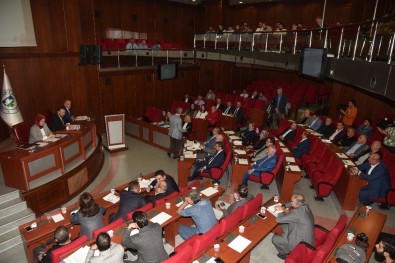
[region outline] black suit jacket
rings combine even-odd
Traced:
[[[154,206],[155,204],[155,202],[160,199],[165,197],[169,194],[166,192],[162,193],[161,193],[154,195],[147,195],[145,198],[145,200],[148,204],[149,202],[152,203]]]
[[[170,194],[175,191],[179,192],[179,188],[173,177],[169,175],[166,175],[167,190],[167,194]],[[153,189],[157,183],[157,182],[156,178],[150,185]]]
[[[132,191],[128,191],[124,190],[120,192],[120,202],[118,212],[117,214],[111,214],[110,217],[110,222],[112,222],[121,217],[125,220],[126,220],[126,214],[131,211],[135,210],[141,207],[146,204],[146,202],[143,197],[139,194]]]
[[[242,108],[238,108],[240,109],[235,108],[233,114],[236,119],[236,123],[240,125],[244,124],[243,123],[243,115],[244,113]]]
[[[322,127],[317,130],[318,133],[323,134],[323,137],[327,139],[333,134],[336,128],[332,125],[325,125],[325,124],[321,126]]]
[[[235,108],[231,106],[226,114],[231,115],[233,115]],[[222,110],[223,114],[225,114],[225,112],[228,108],[229,107],[225,107],[223,111]]]
[[[54,131],[65,130],[66,126],[65,128],[64,122],[65,124],[64,119],[62,123],[61,117],[58,116],[58,114],[54,114],[52,118],[52,129],[50,130]]]
[[[283,140],[286,144],[289,140],[290,141],[294,139],[296,135],[296,130],[297,129],[293,130],[287,134]],[[281,136],[287,132],[290,128],[285,129],[280,135],[281,135]]]
[[[187,137],[188,133],[190,133],[192,130],[192,123],[191,122],[187,124],[186,128],[186,132],[183,132],[183,137]],[[183,124],[184,126],[184,123]]]
[[[287,98],[283,93],[282,95],[279,102],[279,107],[278,107],[281,114],[285,114],[286,110]],[[273,112],[276,107],[277,109],[277,102],[279,99],[277,94],[273,99],[272,103],[271,104]]]
[[[72,115],[73,117],[73,113],[71,109],[71,107],[68,111],[66,108],[65,117],[64,115],[63,119],[65,123],[70,123],[72,122],[71,117]]]

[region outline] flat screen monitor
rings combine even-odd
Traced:
[[[299,72],[301,75],[313,78],[319,79],[323,79],[324,75],[325,65],[327,56],[327,52],[326,49],[312,48],[304,48],[301,53],[300,60]]]
[[[178,72],[178,64],[174,63],[170,64],[159,64],[158,67],[158,79],[161,80],[166,80],[173,79],[177,78]]]

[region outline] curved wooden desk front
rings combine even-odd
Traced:
[[[7,186],[19,189],[23,191],[23,196],[28,206],[38,215],[58,207],[78,194],[92,181],[96,178],[100,171],[104,161],[104,156],[101,146],[101,137],[96,138],[96,126],[94,122],[85,122],[81,124],[81,129],[77,131],[56,132],[60,134],[63,133],[67,136],[55,142],[49,142],[45,147],[37,147],[35,152],[31,153],[26,150],[17,148],[6,152],[0,153],[0,161],[5,183]]]

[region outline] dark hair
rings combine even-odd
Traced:
[[[148,225],[147,213],[141,211],[137,211],[133,213],[132,217],[133,221],[137,224],[139,228],[142,228]]]
[[[83,217],[91,217],[95,215],[100,211],[99,207],[95,202],[91,194],[86,192],[85,192],[80,196],[79,200],[80,206],[80,212],[81,212]]]
[[[245,198],[248,196],[248,189],[246,185],[241,185],[243,184],[239,185],[238,184],[237,191],[239,193],[240,197]]]
[[[128,191],[133,191],[133,190],[137,188],[135,187],[139,187],[139,183],[136,181],[131,181],[128,186]]]
[[[60,106],[57,108],[57,112],[58,111],[62,109],[66,111],[66,108],[64,106]]]
[[[215,143],[217,144],[215,145],[219,145],[217,146],[221,147],[221,149],[224,149],[224,143],[220,141]]]
[[[356,105],[356,100],[353,99],[349,101],[352,103],[355,107]]]
[[[383,244],[384,253],[385,252],[386,252],[390,254],[390,257],[393,261],[395,258],[395,242],[392,240],[388,238],[384,238],[386,239],[381,240]]]
[[[96,240],[96,244],[99,251],[104,251],[110,248],[111,244],[111,239],[108,233],[106,232],[102,232],[97,236]]]
[[[268,141],[269,140],[273,145],[275,143],[275,141],[274,137],[269,137],[265,140]]]
[[[164,176],[167,174],[163,171],[165,170],[158,170],[155,172],[155,176],[162,175],[160,176]]]
[[[54,236],[58,243],[61,244],[69,240],[69,233],[68,229],[64,226],[58,226],[54,232]]]

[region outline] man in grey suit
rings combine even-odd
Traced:
[[[352,158],[356,157],[360,155],[365,151],[369,149],[369,147],[367,144],[367,139],[366,135],[363,135],[363,134],[359,136],[357,142],[353,143],[350,147],[345,149],[348,156]]]
[[[129,248],[137,250],[137,254],[138,258],[137,263],[154,262],[161,262],[168,258],[168,256],[164,248],[162,237],[162,230],[161,226],[157,223],[153,223],[149,222],[146,213],[141,211],[137,211],[132,215],[133,222],[128,226],[123,235],[121,244]]]
[[[171,115],[169,120],[170,126],[169,132],[170,140],[170,146],[168,150],[167,154],[170,158],[171,154],[173,154],[173,159],[177,159],[179,157],[183,132],[187,132],[185,131],[187,130],[182,128],[182,121],[180,117],[180,115],[182,112],[182,108],[178,107],[175,114]]]
[[[118,244],[111,243],[111,238],[107,232],[103,232],[98,235],[95,243],[91,245],[91,246],[86,258],[85,263],[123,263],[124,250],[122,246]],[[100,252],[99,256],[94,257],[95,250],[98,250]]]
[[[280,212],[276,219],[277,223],[281,224],[283,234],[282,236],[276,235],[273,236],[272,241],[279,253],[276,255],[283,260],[293,249],[299,242],[305,242],[311,245],[314,245],[314,217],[309,207],[305,202],[304,196],[300,194],[293,194],[290,202],[285,205],[277,205],[276,210]],[[287,208],[292,208],[289,212]]]

